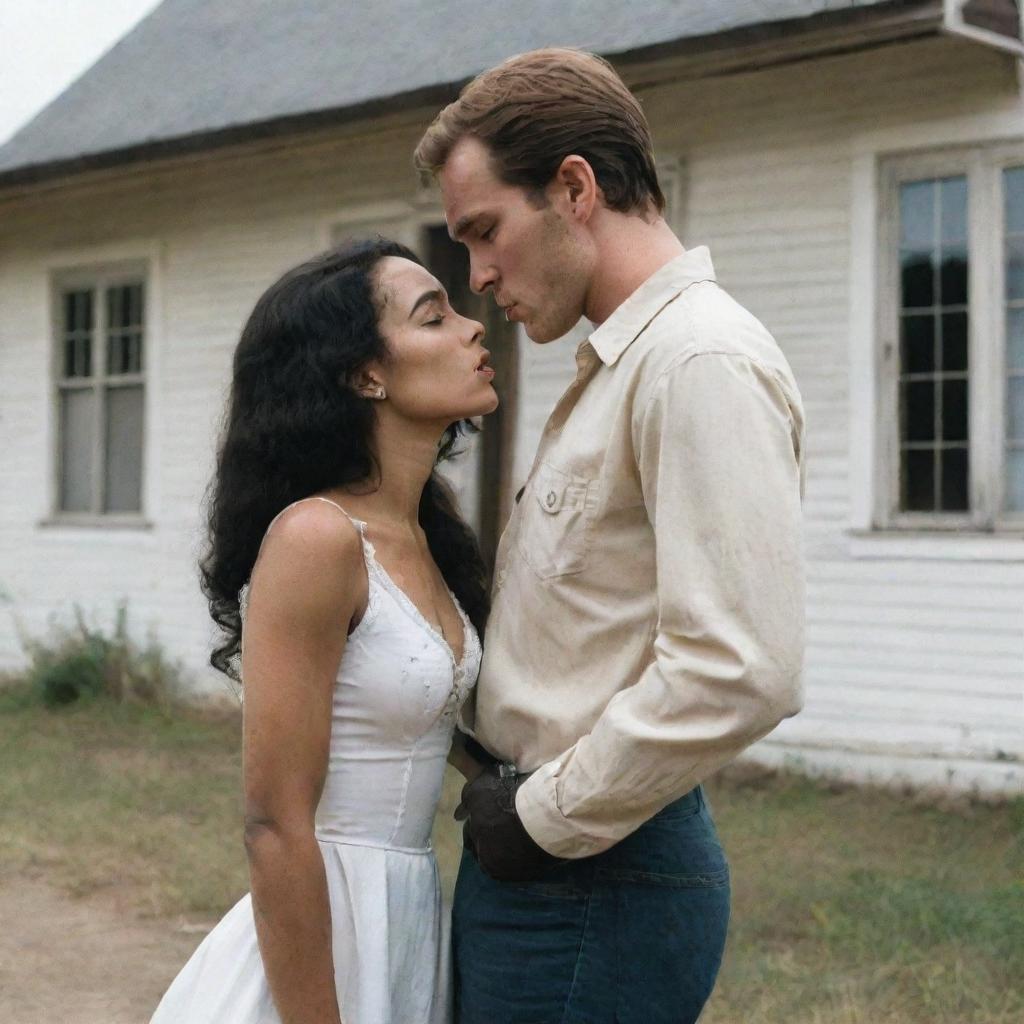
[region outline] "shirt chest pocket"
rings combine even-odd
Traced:
[[[523,557],[540,578],[551,578],[580,572],[584,567],[587,550],[587,539],[596,503],[596,482],[543,463],[523,499],[529,503],[524,510],[518,538],[519,548]]]

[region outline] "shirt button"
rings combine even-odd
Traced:
[[[503,569],[498,571],[497,578],[497,583],[499,587],[504,585],[507,577],[507,570]]]
[[[546,497],[546,503],[549,508],[554,506],[557,500],[557,494],[553,491],[549,491]]]

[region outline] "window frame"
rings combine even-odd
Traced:
[[[878,259],[876,345],[875,357],[879,423],[876,439],[874,529],[904,532],[1018,534],[1024,531],[1024,513],[1003,511],[1006,481],[1006,369],[1004,228],[1002,174],[1007,167],[1024,166],[1024,142],[953,147],[942,150],[881,158],[878,171],[879,196],[877,229]],[[899,320],[899,187],[905,182],[963,175],[967,179],[968,325],[968,353],[969,513],[900,511],[899,365],[900,353]]]
[[[53,270],[50,275],[51,331],[50,393],[54,428],[51,441],[52,465],[50,513],[43,525],[72,525],[137,528],[150,526],[147,517],[147,468],[150,462],[149,441],[152,310],[150,269],[146,260],[131,259]],[[141,456],[138,511],[104,512],[106,484],[106,424],[108,390],[120,387],[142,387],[142,434],[139,440]],[[89,510],[65,510],[61,508],[64,452],[61,417],[61,397],[68,391],[90,391],[95,395],[96,427],[92,442],[93,447],[92,506]],[[108,288],[136,284],[142,286],[142,312],[141,371],[114,375],[108,372],[106,292]],[[92,373],[79,381],[65,376],[63,370],[63,296],[67,291],[88,290],[93,291],[94,315],[92,341]]]

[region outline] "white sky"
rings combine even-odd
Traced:
[[[143,17],[159,5],[160,0],[0,0],[0,145],[61,92]]]

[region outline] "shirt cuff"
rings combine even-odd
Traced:
[[[516,792],[516,811],[527,832],[536,843],[549,853],[560,858],[576,859],[600,853],[614,845],[615,840],[581,833],[578,827],[565,816],[558,806],[557,783],[563,762],[559,759],[545,764],[535,770]]]

